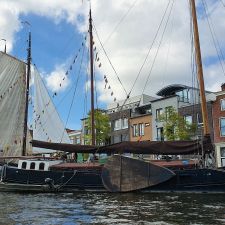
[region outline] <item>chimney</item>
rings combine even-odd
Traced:
[[[221,86],[221,90],[224,91],[225,91],[225,84],[224,82]]]

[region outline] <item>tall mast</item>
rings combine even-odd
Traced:
[[[31,32],[29,32],[28,48],[27,57],[27,64],[26,81],[26,96],[25,101],[26,99],[25,107],[25,111],[24,124],[23,139],[23,143],[22,156],[25,156],[26,154],[26,145],[27,133],[27,129],[28,113],[28,108],[29,92],[29,88],[30,72],[31,56]]]
[[[92,145],[95,145],[95,132],[94,115],[94,82],[93,65],[93,42],[92,27],[92,23],[91,10],[90,8],[89,17],[89,27],[90,51],[90,67],[91,83],[91,127],[92,141]]]
[[[208,118],[207,106],[206,101],[204,84],[203,73],[200,45],[199,38],[198,26],[197,17],[196,11],[195,0],[190,0],[191,9],[193,22],[194,34],[195,55],[196,59],[197,67],[197,71],[200,89],[201,107],[203,120],[204,132],[204,136],[209,136],[210,134],[210,132]]]

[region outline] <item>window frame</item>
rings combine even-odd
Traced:
[[[31,162],[30,165],[30,170],[35,170],[36,163],[35,162]],[[33,166],[34,166],[34,167],[33,168]]]
[[[163,108],[159,108],[157,109],[156,110],[156,120],[159,120],[159,118],[163,113]]]
[[[225,111],[225,98],[224,98],[220,100],[220,105],[221,111]],[[223,107],[224,107],[224,108],[223,109]]]
[[[225,121],[225,117],[220,117],[219,123],[220,133],[220,137],[225,137]],[[224,121],[224,126],[223,127],[220,125],[222,125],[221,122],[223,119]],[[223,134],[222,132],[222,127],[224,130],[223,132],[224,132]]]
[[[44,171],[45,167],[45,163],[43,162],[42,161],[39,165],[39,170],[40,170]],[[41,167],[42,166],[44,167]]]
[[[145,134],[145,129],[144,131],[145,128],[144,123],[140,123],[138,124],[139,128],[138,126],[139,130],[139,136],[144,136]]]
[[[24,169],[28,168],[27,167],[27,162],[22,162],[21,168]],[[25,168],[24,166],[25,164]]]
[[[157,137],[157,141],[164,141],[163,131],[163,127],[157,127]],[[158,131],[160,131],[160,135],[159,137],[159,132]]]
[[[132,125],[133,127],[133,131],[132,134],[133,132],[133,137],[138,137],[139,135],[139,133],[138,124],[134,124]]]
[[[184,119],[187,124],[192,125],[193,123],[193,115],[187,114],[188,115],[184,115]],[[191,118],[191,122],[188,121],[187,118]]]

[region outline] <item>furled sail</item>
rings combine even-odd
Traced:
[[[1,151],[0,155],[5,156],[21,156],[22,152],[22,144],[24,124],[25,104],[25,94],[26,84],[25,80],[26,68],[26,64],[23,62],[7,54],[0,52],[0,151]]]
[[[98,146],[100,147],[89,145],[80,145],[53,143],[44,142],[33,140],[31,145],[34,147],[47,148],[52,149],[74,153],[99,153],[116,154],[128,153],[141,154],[149,154],[172,155],[180,155],[193,154],[197,154],[202,151],[202,147],[198,140],[194,141],[153,141],[131,142],[127,141],[106,146]],[[204,148],[204,142],[203,145]]]
[[[35,67],[34,69],[34,100],[33,123],[33,138],[37,140],[49,142],[66,143],[70,143],[70,140],[63,123],[60,118],[56,109],[51,99],[45,86],[39,73]],[[36,148],[32,150],[34,151],[39,152],[43,151],[41,150]]]

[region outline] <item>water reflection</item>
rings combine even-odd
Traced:
[[[212,195],[204,194],[200,195],[194,194],[151,194],[147,193],[141,194],[136,193],[122,194],[94,193],[58,194],[26,194],[0,193],[0,224],[8,225],[15,224],[21,225],[30,224],[56,225],[61,224],[65,225],[80,224],[140,224],[163,225],[180,225],[190,224],[201,225],[199,224],[210,225],[225,224],[225,195]]]

